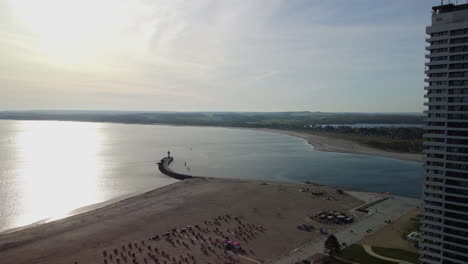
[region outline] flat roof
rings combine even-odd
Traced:
[[[461,5],[449,4],[441,5],[432,7],[432,10],[437,12],[438,10],[438,13],[444,13],[456,11],[468,9],[468,3],[466,4],[459,4]]]

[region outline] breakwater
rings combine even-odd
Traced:
[[[159,169],[161,173],[179,180],[183,180],[193,178],[200,178],[191,175],[183,174],[172,171],[169,167],[170,163],[172,163],[174,159],[173,157],[165,157],[161,159],[161,160],[158,164]]]
[[[364,213],[368,213],[371,212],[367,209],[375,205],[388,199],[390,198],[387,196],[384,197],[379,199],[365,204],[356,209],[356,211],[362,212]]]

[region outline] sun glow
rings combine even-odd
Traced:
[[[129,18],[126,1],[119,1],[101,0],[97,1],[87,0],[76,1],[66,0],[11,0],[10,3],[17,16],[27,29],[39,39],[42,46],[38,48],[41,52],[64,62],[75,62],[79,63],[85,60],[94,60],[119,43],[119,31],[129,26]]]

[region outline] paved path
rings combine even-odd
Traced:
[[[363,245],[363,247],[366,252],[367,253],[372,256],[383,260],[390,261],[397,263],[404,264],[415,264],[413,263],[401,260],[390,258],[379,255],[373,251],[370,245]]]
[[[395,196],[396,197],[388,199],[369,208],[373,213],[358,221],[350,225],[347,225],[340,229],[334,232],[334,234],[340,242],[344,242],[350,245],[362,239],[371,233],[380,229],[386,225],[385,220],[390,220],[394,221],[404,214],[421,204],[419,199]],[[317,253],[322,253],[324,248],[324,242],[328,236],[324,235],[318,239],[311,241],[299,248],[292,251],[285,255],[270,262],[270,264],[287,264],[294,263],[302,259],[304,259]],[[373,230],[369,233],[365,231],[370,229]]]

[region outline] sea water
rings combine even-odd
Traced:
[[[176,160],[171,166],[176,171],[193,175],[226,178],[254,179],[293,182],[309,181],[324,184],[380,192],[391,192],[403,196],[419,197],[422,189],[422,167],[420,163],[363,155],[315,151],[304,139],[274,133],[243,129],[181,126],[145,125],[52,121],[20,121],[0,120],[0,230],[27,225],[43,219],[55,219],[64,217],[74,209],[130,194],[137,193],[167,185],[176,181],[161,174],[157,169],[157,162],[169,152]]]

